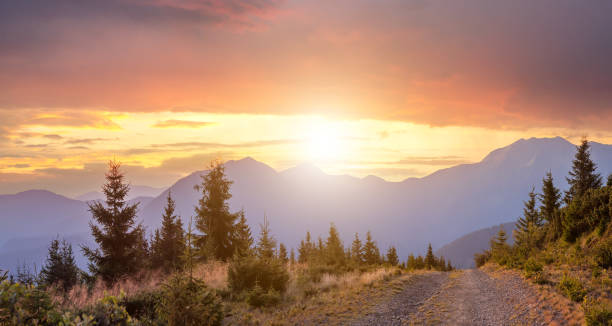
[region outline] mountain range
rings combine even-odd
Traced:
[[[229,202],[232,211],[244,209],[253,234],[257,234],[264,215],[268,217],[275,238],[290,247],[296,248],[308,229],[316,237],[325,237],[331,222],[338,227],[345,244],[349,244],[357,231],[363,239],[369,229],[383,252],[392,244],[397,247],[401,257],[406,258],[409,253],[423,253],[428,243],[437,248],[475,230],[516,220],[522,211],[523,202],[532,188],[539,189],[545,172],[551,171],[558,187],[567,189],[566,178],[576,147],[562,137],[521,139],[508,146],[492,151],[480,162],[460,165],[441,170],[422,178],[412,178],[399,182],[389,182],[374,176],[360,178],[344,175],[328,175],[313,165],[303,164],[280,172],[251,158],[225,162],[226,174],[233,183],[231,190],[233,196]],[[18,261],[42,263],[39,257],[44,257],[46,245],[40,248],[42,256],[33,257],[31,251],[20,253],[18,242],[28,238],[49,239],[58,235],[78,241],[90,242],[88,224],[90,217],[85,202],[68,198],[42,190],[33,190],[11,195],[0,195],[0,269],[13,268]],[[168,190],[176,201],[177,211],[186,224],[194,213],[194,206],[201,195],[193,189],[207,171],[196,171],[179,180],[156,197],[141,197],[132,201],[140,201],[139,218],[151,233],[159,225]],[[599,166],[598,172],[605,176],[612,171],[612,146],[592,142],[592,158]],[[464,262],[466,257],[446,251],[449,259]]]

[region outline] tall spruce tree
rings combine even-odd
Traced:
[[[396,266],[399,264],[399,260],[397,252],[397,250],[394,246],[390,246],[388,250],[386,256],[387,263],[388,263],[392,266]]]
[[[363,254],[364,262],[369,265],[376,264],[380,262],[380,252],[377,245],[373,240],[369,230],[366,235],[366,241],[363,247]]]
[[[279,261],[280,259],[283,263],[287,263],[289,261],[287,249],[283,243],[280,243],[279,246],[278,255]]]
[[[243,257],[251,254],[252,248],[254,241],[251,232],[250,228],[247,223],[245,216],[244,211],[240,211],[238,214],[240,217],[239,221],[235,224],[233,232],[232,241],[233,246],[236,254]]]
[[[330,225],[328,237],[326,241],[325,248],[325,257],[327,265],[340,265],[344,264],[345,255],[344,248],[342,243],[337,229],[333,223]]]
[[[170,190],[167,196],[167,203],[162,216],[162,226],[160,230],[156,230],[154,239],[151,244],[152,267],[160,269],[167,273],[181,268],[185,264],[182,260],[182,255],[185,250],[185,234],[182,222],[179,217],[175,215],[175,203],[171,196]]]
[[[434,256],[431,244],[429,242],[427,252],[425,257],[424,262],[426,268],[429,269],[435,268],[437,264],[436,263],[436,257]]]
[[[561,195],[560,190],[554,186],[553,179],[551,172],[549,171],[543,180],[542,189],[542,193],[538,196],[541,202],[540,211],[542,218],[548,222],[553,238],[557,238],[561,233],[562,229],[561,215],[559,211]]]
[[[519,247],[531,248],[535,245],[536,237],[536,233],[542,225],[542,216],[538,211],[536,207],[536,194],[534,189],[532,189],[529,194],[529,199],[524,204],[523,216],[519,218],[516,224],[515,235],[516,242]]]
[[[295,255],[295,251],[292,247],[291,249],[290,254],[290,262],[293,266],[296,262]]]
[[[565,198],[565,202],[568,203],[574,198],[580,198],[584,193],[590,189],[593,189],[601,187],[602,181],[601,175],[595,172],[597,167],[590,157],[590,146],[586,138],[582,140],[580,145],[575,147],[577,150],[572,164],[572,168],[567,179],[568,184],[570,185],[570,189],[566,193]]]
[[[362,264],[363,262],[363,250],[361,241],[359,237],[358,233],[355,233],[355,237],[352,243],[351,248],[351,257],[354,263],[358,265]]]
[[[195,242],[197,248],[201,259],[215,259],[226,260],[234,254],[234,249],[232,245],[232,235],[234,231],[234,223],[237,218],[237,214],[230,213],[227,201],[231,198],[230,188],[232,181],[226,179],[224,165],[219,162],[211,162],[208,174],[201,176],[202,183],[194,187],[197,191],[201,191],[202,197],[198,200],[198,205],[195,210],[195,227],[201,234],[196,237]]]
[[[274,250],[276,247],[276,241],[271,234],[271,230],[269,224],[269,222],[266,216],[264,216],[264,222],[260,226],[260,235],[257,246],[256,250],[258,258],[265,259],[273,259],[275,254]]]
[[[89,269],[93,276],[98,276],[108,283],[113,283],[123,277],[131,275],[138,271],[142,266],[142,262],[146,261],[147,249],[147,244],[144,237],[145,233],[144,227],[140,224],[136,224],[135,219],[139,203],[128,205],[126,201],[126,197],[129,191],[129,185],[124,182],[124,175],[120,169],[120,163],[112,160],[109,164],[109,169],[105,176],[107,181],[102,190],[106,198],[105,204],[99,201],[89,202],[89,210],[92,214],[93,222],[89,222],[92,234],[99,248],[93,249],[82,245],[83,254],[89,259]]]
[[[55,239],[51,241],[48,251],[48,255],[45,263],[41,270],[40,279],[45,285],[56,285],[65,292],[71,289],[78,281],[79,270],[74,259],[72,247],[66,240],[59,241],[59,239]]]

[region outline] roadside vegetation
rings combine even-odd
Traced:
[[[130,190],[118,163],[110,162],[103,190],[107,200],[88,203],[91,216],[90,228],[97,246],[79,248],[89,260],[88,271],[80,270],[75,263],[72,246],[58,237],[50,243],[47,259],[40,272],[24,267],[15,273],[0,272],[0,325],[257,325],[261,324],[282,325],[307,320],[323,322],[331,314],[350,319],[357,305],[362,309],[384,295],[383,288],[397,286],[401,276],[421,270],[453,270],[451,262],[435,256],[430,244],[425,257],[410,255],[406,262],[400,262],[396,247],[390,247],[383,255],[368,231],[363,242],[357,233],[350,246],[345,247],[335,226],[331,224],[327,235],[314,241],[308,231],[296,251],[275,240],[267,217],[259,227],[256,241],[242,211],[230,212],[228,204],[231,182],[226,179],[223,164],[212,162],[209,171],[194,189],[202,194],[192,217],[186,224],[175,212],[175,203],[169,190],[166,195],[166,206],[161,215],[161,227],[147,237],[144,227],[136,222],[137,204],[129,204],[125,199]]]
[[[522,271],[525,277],[542,286],[554,290],[581,305],[587,325],[612,325],[612,222],[612,174],[604,185],[602,178],[596,171],[596,164],[591,160],[589,144],[586,138],[577,148],[572,168],[567,178],[570,188],[563,194],[554,185],[551,173],[547,173],[543,180],[541,192],[537,193],[533,188],[525,204],[523,216],[518,219],[514,237],[516,242],[512,245],[507,245],[507,235],[503,229],[491,241],[490,249],[474,256],[477,267],[492,263]]]

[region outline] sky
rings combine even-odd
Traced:
[[[121,160],[132,184],[165,187],[190,172],[203,169],[213,159],[229,160],[250,156],[280,170],[305,162],[313,163],[328,173],[358,176],[376,175],[390,181],[423,176],[445,167],[479,161],[490,151],[522,138],[562,136],[575,143],[582,137],[605,143],[611,143],[612,97],[612,1],[525,0],[501,1],[385,0],[381,1],[263,0],[5,0],[0,3],[0,193],[11,193],[39,187],[72,196],[99,188],[107,160]]]

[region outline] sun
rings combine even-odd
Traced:
[[[343,145],[341,131],[338,127],[330,123],[319,122],[311,127],[308,133],[307,146],[308,157],[313,161],[328,161],[337,159],[341,157],[344,150]]]

